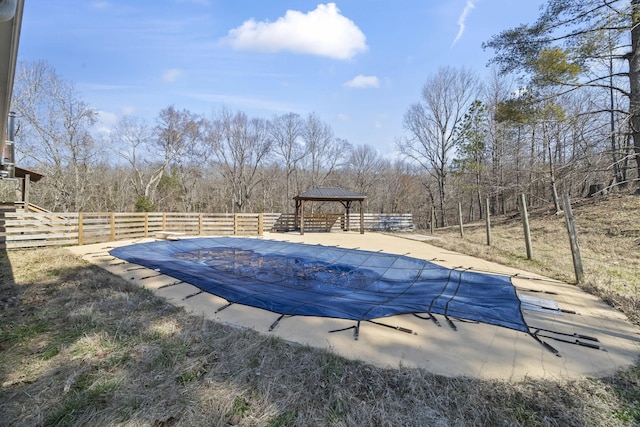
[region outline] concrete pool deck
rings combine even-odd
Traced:
[[[457,330],[452,329],[440,315],[441,326],[410,314],[401,315],[375,320],[391,327],[386,327],[368,322],[361,322],[358,341],[354,339],[353,329],[332,333],[328,331],[354,326],[356,322],[342,319],[297,316],[283,318],[272,332],[269,327],[279,318],[278,314],[252,307],[236,304],[216,313],[227,301],[212,294],[200,293],[198,288],[186,283],[170,286],[176,279],[113,258],[107,252],[115,247],[155,240],[143,239],[70,247],[70,251],[86,260],[147,289],[189,311],[216,321],[253,329],[263,334],[272,334],[288,341],[331,350],[337,354],[385,368],[420,368],[435,374],[492,379],[519,380],[526,377],[551,379],[609,375],[619,368],[634,364],[640,355],[640,328],[630,323],[623,314],[575,286],[433,246],[423,241],[428,236],[412,235],[395,236],[377,233],[349,233],[309,233],[302,235],[291,233],[268,233],[258,238],[384,252],[428,260],[449,268],[469,268],[475,271],[516,276],[511,279],[521,298],[539,299],[551,306],[557,303],[558,310],[523,309],[523,315],[532,331],[539,330],[539,335],[550,337],[542,339],[559,351],[560,356],[555,355],[528,334],[488,324],[455,321]],[[598,338],[597,342],[579,336]],[[409,329],[413,333],[406,333],[401,329]],[[563,332],[559,335],[547,331]]]

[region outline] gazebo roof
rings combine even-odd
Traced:
[[[316,188],[300,194],[293,198],[297,201],[301,200],[318,201],[363,201],[366,197],[365,195],[353,192],[345,189],[337,188]]]

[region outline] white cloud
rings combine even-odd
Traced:
[[[118,116],[114,113],[102,110],[97,110],[97,121],[94,127],[94,132],[101,137],[108,137],[112,132],[114,127],[118,121]]]
[[[344,113],[340,113],[337,115],[337,119],[340,121],[346,121],[350,120],[350,116],[348,114]]]
[[[355,23],[341,14],[335,3],[329,3],[325,5],[319,4],[316,9],[307,13],[292,10],[288,10],[284,17],[279,18],[276,22],[258,22],[253,19],[247,20],[240,26],[229,31],[224,41],[229,42],[234,49],[243,50],[273,52],[288,51],[297,53],[310,54],[344,60],[352,59],[356,54],[367,51],[366,37]]]
[[[381,85],[378,77],[374,76],[369,76],[359,75],[344,83],[343,85],[347,87],[354,88],[377,88]]]
[[[377,114],[374,119],[372,123],[372,127],[375,129],[384,129],[385,127],[385,123],[389,123],[389,116],[386,114]]]
[[[170,69],[166,71],[165,72],[162,77],[163,82],[165,82],[169,83],[174,82],[183,74],[183,71],[179,69]]]
[[[471,10],[475,7],[474,0],[467,0],[465,7],[463,11],[458,19],[459,30],[453,42],[453,46],[460,40],[465,30],[466,20]]]
[[[107,9],[111,6],[109,2],[107,1],[95,1],[91,3],[91,7],[92,7],[99,10],[103,10]]]
[[[131,106],[124,106],[122,107],[121,108],[121,113],[126,116],[129,115],[133,115],[136,111],[135,107]]]
[[[102,110],[98,110],[98,122],[104,126],[108,128],[112,127],[116,124],[118,120],[118,116],[114,113]]]

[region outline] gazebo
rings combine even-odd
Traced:
[[[29,203],[30,184],[40,181],[44,176],[43,174],[27,169],[16,166],[15,169],[15,178],[20,179],[21,202],[23,203],[25,210],[28,210],[30,201]]]
[[[350,210],[353,202],[355,201],[359,202],[360,218],[360,233],[364,234],[364,216],[362,203],[367,196],[340,188],[317,188],[312,190],[302,193],[294,197],[296,205],[295,214],[295,223],[300,225],[300,234],[304,234],[305,202],[321,201],[340,202],[345,209],[345,231],[349,231]]]

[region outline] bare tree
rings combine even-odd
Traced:
[[[99,192],[91,199],[91,203],[87,207],[88,210],[98,212],[127,212],[133,210],[136,197],[135,191],[129,181],[122,178],[129,175],[130,171],[128,165],[114,165],[106,162],[93,167],[93,174],[99,176],[101,184]],[[39,190],[43,186],[37,185],[32,188]]]
[[[441,225],[446,225],[447,181],[453,151],[458,143],[454,136],[456,129],[473,100],[477,97],[480,87],[478,79],[474,73],[463,68],[459,69],[445,67],[429,78],[422,89],[422,97],[421,102],[412,105],[404,116],[404,128],[410,135],[397,143],[398,150],[406,157],[413,160],[420,164],[437,182],[441,219]]]
[[[284,201],[289,201],[292,197],[291,189],[293,176],[297,171],[298,165],[305,155],[304,145],[301,140],[304,122],[300,115],[293,113],[288,113],[274,118],[269,125],[269,135],[273,143],[273,151],[276,158],[276,162],[280,163],[284,170],[285,180],[285,188]]]
[[[170,192],[165,192],[164,197],[176,197],[175,191],[181,193],[180,182],[180,165],[184,163],[185,159],[196,157],[201,143],[203,139],[204,125],[203,119],[197,115],[186,110],[180,111],[171,106],[161,110],[157,118],[152,143],[154,151],[159,149],[160,163],[164,172],[172,172],[170,177],[177,181],[177,185],[165,186]],[[155,192],[162,181],[162,175],[160,180],[153,183],[151,195]]]
[[[132,116],[123,116],[116,125],[111,135],[112,145],[117,154],[127,161],[131,169],[129,179],[136,195],[136,203],[140,206],[144,201],[151,202],[155,195],[153,193],[166,168],[167,164],[153,153],[153,137],[152,130],[143,118]]]
[[[383,168],[384,163],[375,149],[368,145],[359,145],[352,150],[349,160],[349,167],[350,171],[353,175],[354,183],[354,190],[362,194],[367,194],[376,183],[380,181],[381,177],[380,173]]]
[[[92,165],[98,160],[100,151],[91,132],[93,126],[96,122],[96,111],[82,100],[72,84],[59,78],[53,69],[43,62],[30,65],[21,64],[17,76],[14,94],[13,107],[18,113],[21,124],[21,138],[17,148],[27,163],[42,169],[50,185],[56,189],[51,194],[49,209],[82,211],[95,193],[93,189],[100,183],[92,179]]]
[[[310,114],[305,121],[302,133],[306,154],[303,161],[308,179],[308,187],[313,188],[320,187],[326,184],[327,180],[335,170],[345,162],[350,152],[351,146],[347,141],[343,139],[335,138],[332,130],[328,124],[324,122],[315,114]]]
[[[218,168],[231,190],[233,210],[244,211],[252,197],[254,190],[260,181],[259,168],[265,166],[267,158],[271,152],[272,142],[268,135],[267,123],[264,119],[254,118],[248,118],[245,113],[239,112],[233,114],[228,111],[222,111],[215,120],[209,123],[207,142],[214,155]]]

